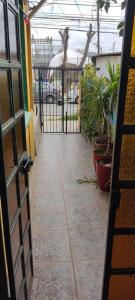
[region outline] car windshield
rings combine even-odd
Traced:
[[[48,82],[41,81],[41,89],[48,91],[53,91],[54,88],[52,84]],[[36,91],[37,90],[39,89],[39,81],[36,81],[35,84]]]
[[[43,82],[42,85],[44,90],[51,91],[53,91],[54,88],[53,85],[48,82]]]

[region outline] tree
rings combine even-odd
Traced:
[[[99,10],[100,9],[104,8],[106,12],[107,14],[108,12],[108,11],[111,5],[111,3],[115,3],[115,4],[119,1],[115,0],[97,0],[97,5],[99,6]],[[119,35],[122,36],[123,36],[124,26],[124,21],[123,21],[119,23],[117,27],[117,28],[119,31]],[[122,10],[125,9],[126,5],[126,0],[122,0],[121,4],[121,8]]]
[[[30,12],[28,16],[29,20],[30,18],[31,20],[38,11],[47,1],[48,0],[41,0],[36,4],[38,5],[35,5],[32,7]]]
[[[64,51],[63,64],[63,66],[65,66],[67,61],[67,53],[68,45],[69,33],[69,29],[68,27],[63,30],[60,30],[59,33],[61,37]],[[80,68],[82,68],[85,62],[86,58],[88,54],[89,46],[92,38],[95,34],[96,33],[92,31],[92,24],[90,24],[89,31],[87,33],[87,39],[85,48],[83,56],[81,61],[79,65]]]
[[[87,39],[85,48],[83,56],[81,61],[79,65],[80,68],[82,68],[86,59],[86,58],[88,54],[89,46],[92,38],[95,34],[96,33],[92,31],[92,24],[90,24],[89,31],[87,33]]]
[[[98,3],[99,9],[100,9],[104,8],[107,13],[111,5],[111,3],[115,3],[115,4],[119,1],[115,0],[97,0],[97,5]],[[126,5],[126,0],[122,0],[121,5],[121,9],[124,9]]]
[[[67,26],[64,30],[60,30],[59,33],[61,37],[64,51],[63,64],[64,67],[66,65],[67,57],[68,42],[69,38],[69,29]]]

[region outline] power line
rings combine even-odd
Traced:
[[[38,24],[32,24],[34,25],[30,28],[45,28],[47,26],[58,29],[63,29],[68,26],[69,30],[74,29],[76,31],[80,30],[81,31],[88,32],[89,28],[89,26],[83,26],[79,27],[76,25],[61,24],[61,26],[59,23],[55,24],[47,23],[42,23]],[[119,32],[117,28],[118,27],[112,28],[113,27],[108,28],[107,26],[103,27],[100,27],[100,32],[103,33],[119,33]],[[94,26],[92,32],[93,32],[97,33],[98,31],[96,26]]]
[[[53,27],[47,26],[49,27],[45,26],[34,26],[36,27],[32,26],[32,28],[43,29],[54,29],[52,30],[57,29],[59,30],[60,28],[61,30],[61,27]],[[89,30],[75,29],[69,28],[69,31],[75,31],[82,32],[86,32]],[[110,31],[100,31],[100,33],[113,34],[118,34],[118,32]],[[97,33],[97,30],[92,31],[95,32]],[[66,28],[64,27],[62,28],[62,29]]]
[[[77,0],[74,0],[79,12],[81,13],[79,14],[83,17],[82,13],[78,4]]]
[[[31,25],[35,27],[38,26],[42,25],[43,26],[49,25],[54,26],[59,26],[57,27],[64,26],[68,26],[68,24],[64,21],[65,22],[61,21],[61,22],[56,21],[52,23],[50,20],[48,20],[44,21],[42,23],[42,20],[39,24],[39,22],[35,22]],[[88,30],[89,26],[89,22],[88,24],[86,23],[82,25],[81,24],[81,28],[77,26],[79,25],[74,23],[70,25],[69,24],[69,28],[73,28],[71,27],[75,28],[74,27],[78,29],[84,29]],[[106,31],[110,30],[113,31],[117,31],[116,26],[111,27],[113,26],[108,27],[107,24],[104,24],[104,26],[100,26],[102,32],[103,31],[105,30]],[[93,26],[93,31],[96,31],[97,29],[96,23],[94,23]]]
[[[35,21],[39,19],[43,19],[43,20],[47,19],[58,20],[62,20],[77,21],[84,21],[86,22],[93,21],[97,22],[97,18],[96,17],[94,18],[83,18],[71,16],[66,15],[62,17],[61,15],[61,17],[55,16],[50,16],[52,15],[48,16],[48,15],[43,18],[43,16],[38,16],[33,18],[32,23],[34,19],[34,21]],[[100,21],[102,22],[106,22],[115,23],[119,22],[123,20],[123,18],[116,19],[115,17],[115,19],[111,18],[105,19],[107,18],[102,18],[101,16]]]
[[[51,25],[47,25],[43,26],[42,24],[39,26],[34,27],[32,28],[45,29],[54,29],[52,30],[56,29],[54,30],[60,29],[58,30],[62,29],[62,31],[65,27],[64,25],[61,27],[60,28],[57,24],[56,26]],[[113,34],[117,35],[120,33],[117,31],[101,30],[100,34]],[[73,27],[75,28],[69,28],[69,31],[83,32],[87,33],[88,32],[88,28],[86,29],[80,29]],[[94,31],[93,29],[94,34],[95,33],[97,33],[97,30]]]
[[[113,19],[114,18],[115,20],[116,16],[117,15],[110,15],[112,16],[106,15],[101,15],[101,18],[109,19],[107,18],[111,19],[109,18]],[[38,11],[37,14],[38,15],[33,18],[35,18],[39,15],[45,14],[43,15],[48,14],[46,15],[51,16],[51,13],[49,12],[42,11],[44,12]],[[72,16],[79,17],[80,15],[81,14],[74,13],[72,14],[71,12],[70,14],[66,14],[66,16]],[[60,17],[64,14],[62,13],[58,13],[56,12],[52,15],[56,16],[60,16]],[[117,20],[119,18],[121,18],[122,20],[123,16],[117,16]],[[86,16],[91,16],[91,13],[88,15]],[[84,15],[82,16],[85,18],[88,18],[84,16],[86,15]],[[96,9],[95,11],[95,16],[96,14]]]
[[[38,22],[33,22],[32,26],[36,26],[37,24],[37,26],[42,25],[44,26],[49,25],[60,26],[58,27],[63,26],[67,26],[66,20],[62,20],[60,21],[54,20],[53,24],[50,20],[43,21],[45,20]],[[114,27],[110,26],[108,28],[107,24],[100,24],[104,26],[100,26],[101,28],[101,30],[115,30],[116,26],[112,26]],[[88,29],[89,25],[89,22],[86,23],[85,21],[85,24],[82,24],[81,27],[82,28]],[[72,27],[77,27],[79,30],[80,26],[79,28],[77,23],[72,23],[74,24],[69,24],[69,28]],[[97,25],[94,21],[93,26],[93,31],[97,29]],[[112,25],[111,23],[110,25]]]
[[[62,8],[61,9],[61,5],[57,3],[60,9],[63,14],[64,16],[65,14]]]
[[[68,1],[66,2],[56,2],[55,4],[57,5],[58,4],[63,5],[66,6],[64,5],[69,6],[75,6],[76,4],[72,2],[71,3]],[[83,2],[85,3],[80,2],[80,4],[78,1],[78,5],[81,6],[85,6],[94,7],[95,6],[96,8],[96,4],[91,4],[88,2]],[[118,5],[113,5],[112,3],[111,7],[113,8],[117,7],[115,8],[121,8],[121,5],[117,4]],[[44,4],[46,5],[45,6],[52,5],[55,3],[51,2],[52,3],[48,2]],[[31,0],[28,2],[30,3],[34,2]],[[37,5],[38,1],[34,1]]]
[[[55,13],[54,12],[53,17],[60,17],[58,18],[66,17],[64,16],[68,17],[72,17],[81,19],[81,18],[83,19],[87,19],[89,17],[93,18],[91,17],[91,13],[86,15],[83,15],[83,17],[81,16],[80,18],[80,14],[72,13],[74,14],[70,13],[72,14],[64,14],[64,15],[63,17],[63,12],[62,14],[60,13]],[[111,20],[110,19],[114,21],[115,20],[119,20],[123,19],[124,16],[117,16],[117,17],[114,15],[108,16],[110,15],[105,16],[103,15],[99,15],[101,16],[101,19]],[[34,16],[34,20],[35,19],[39,17],[45,18],[46,17],[50,17],[52,16],[51,13],[49,13],[44,11],[40,12],[42,11],[38,12],[36,16]],[[96,9],[95,11],[95,17],[96,15]]]

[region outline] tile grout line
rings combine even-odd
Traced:
[[[65,149],[63,146],[63,142],[62,144],[58,144],[55,138],[56,154],[56,158],[57,162],[56,166],[54,166],[54,170],[55,172],[55,168],[59,170],[59,174],[57,174],[60,179],[58,185],[60,185],[61,189],[61,194],[62,208],[65,219],[65,229],[61,230],[61,229],[54,230],[49,228],[46,230],[47,232],[52,231],[52,232],[59,231],[65,231],[67,235],[68,240],[68,244],[70,255],[70,261],[64,261],[58,260],[50,261],[46,261],[46,264],[57,264],[66,262],[64,263],[70,263],[69,274],[70,276],[70,272],[72,272],[71,281],[70,279],[71,285],[71,291],[69,287],[69,289],[71,292],[71,297],[76,298],[75,299],[79,300],[81,296],[79,295],[80,291],[79,285],[77,279],[77,271],[76,266],[77,262],[84,263],[84,264],[90,261],[93,261],[93,258],[89,259],[74,259],[74,252],[72,246],[72,239],[70,233],[71,230],[80,227],[80,226],[85,228],[89,227],[89,224],[84,224],[70,225],[70,221],[68,218],[68,209],[70,206],[67,201],[64,186],[68,181],[68,175],[66,179],[63,175],[68,165],[68,161],[65,161],[64,151]],[[74,151],[74,142],[70,143],[71,150],[69,149],[71,153],[71,157],[72,155],[72,151]],[[54,209],[58,211],[62,210],[58,207],[48,207],[48,205],[46,206],[50,209]],[[80,205],[80,207],[87,207],[87,205],[82,204],[84,205]],[[99,228],[101,229],[101,226],[96,226],[96,229]],[[52,178],[54,175],[51,169]],[[81,198],[82,200],[83,198],[83,194]],[[59,196],[58,194],[58,199],[60,199]],[[74,162],[74,157],[73,159],[73,164]],[[45,206],[43,206],[44,208],[45,210]],[[102,228],[106,228],[106,226],[104,227]],[[57,193],[57,191],[54,192]],[[80,168],[81,170],[81,165]],[[72,186],[71,189],[72,191]],[[42,204],[41,207],[42,209]]]
[[[62,263],[70,263],[73,268],[72,259],[72,255],[70,261],[63,261],[59,260],[55,261],[46,261],[45,263],[46,265],[51,263],[52,265]],[[62,197],[63,207],[64,205],[64,210],[65,212],[65,207],[64,198]],[[64,230],[65,231],[66,231],[68,236],[68,240],[69,242],[69,237],[67,228]],[[73,298],[74,298],[74,291],[73,289],[71,290],[72,294]],[[40,264],[40,260],[38,261],[35,257],[35,261]],[[76,287],[76,282],[75,285],[75,291],[76,295],[75,296],[77,296]],[[73,272],[73,279],[74,277],[74,270]],[[63,189],[62,191],[62,195],[63,195]],[[33,195],[33,190],[32,192],[32,197]],[[72,288],[73,284],[73,282],[71,286]],[[66,222],[66,227],[67,227],[67,223]],[[60,172],[60,176],[61,178],[61,174]],[[70,253],[71,255],[71,251],[70,249]],[[40,226],[39,229],[40,231]],[[78,300],[78,296],[77,299]]]
[[[69,230],[67,218],[67,213],[65,200],[64,193],[63,182],[63,178],[61,169],[61,165],[59,163],[60,169],[61,182],[62,186],[62,192],[63,196],[64,208],[66,220],[67,231],[68,235],[69,243],[71,258],[72,265],[74,278],[75,282],[75,287],[77,300],[79,300],[79,297],[77,283],[76,279],[75,270],[74,261],[72,253],[71,242],[69,232]],[[59,162],[59,158],[57,146],[56,145],[57,157],[57,158]],[[62,154],[62,159],[63,157],[63,152]]]

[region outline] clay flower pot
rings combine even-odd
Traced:
[[[106,136],[105,138],[101,139],[99,138],[95,140],[95,150],[101,149],[102,150],[106,150],[107,149],[108,139]]]
[[[102,191],[108,191],[108,183],[110,182],[111,172],[112,164],[112,160],[111,158],[108,158],[104,159],[97,161],[96,166],[96,170],[99,186]]]
[[[107,159],[111,159],[112,157],[111,153],[110,155],[106,154],[104,150],[102,149],[103,150],[99,149],[97,151],[96,149],[93,153],[93,158],[95,171],[96,173],[96,162],[100,160]]]

